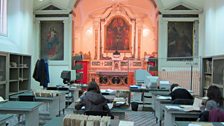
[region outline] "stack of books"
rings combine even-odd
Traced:
[[[91,116],[85,115],[73,114],[69,114],[65,116],[63,120],[63,125],[66,126],[109,126],[110,124],[110,117],[108,116],[102,116],[104,117],[99,116],[95,116],[89,115]]]

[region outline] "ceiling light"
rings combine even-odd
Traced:
[[[150,34],[150,30],[148,28],[144,28],[143,31],[143,36],[146,37]]]

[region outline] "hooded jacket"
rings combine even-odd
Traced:
[[[189,91],[183,88],[178,86],[178,87],[173,88],[172,93],[171,91],[170,95],[172,99],[173,102],[175,99],[195,99],[193,97],[189,92]]]
[[[110,112],[110,110],[107,104],[107,100],[102,94],[94,92],[95,91],[89,91],[87,92],[83,95],[80,97],[80,102],[75,105],[75,109],[80,110],[84,105],[85,107],[85,111],[105,111]]]

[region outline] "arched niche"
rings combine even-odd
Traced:
[[[104,30],[104,41],[103,46],[105,54],[106,53],[112,53],[116,51],[128,53],[131,53],[132,37],[132,26],[131,22],[128,21],[125,17],[118,15],[111,17],[106,23],[105,21]]]
[[[100,48],[100,54],[101,54],[100,58],[107,56],[112,57],[113,54],[116,50],[120,52],[121,53],[121,57],[126,57],[124,56],[132,57],[134,54],[134,50],[136,45],[136,25],[137,20],[136,18],[129,9],[119,4],[115,5],[106,11],[105,12],[104,14],[100,16],[99,22],[100,26],[100,39],[98,40],[101,40],[99,44],[100,45],[99,50]],[[118,27],[113,28],[111,35],[114,37],[112,42],[108,42],[111,38],[110,31],[112,26],[114,22],[120,22],[118,21],[123,22],[124,27],[123,25],[121,28],[120,24]],[[121,34],[116,32],[120,30]],[[110,46],[110,43],[112,43],[112,46]],[[118,37],[121,36],[120,38]]]

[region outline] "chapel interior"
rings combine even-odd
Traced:
[[[224,65],[223,35],[224,31],[223,21],[224,17],[224,0],[219,0],[0,0],[0,126],[91,126],[106,126],[210,126],[223,125],[224,117],[212,116],[211,115],[220,115],[209,111],[207,122],[200,123],[201,115],[206,109],[206,102],[212,99],[209,95],[221,92],[216,100],[219,109],[215,112],[224,113]],[[83,100],[83,96],[88,92],[91,83],[95,83],[99,86],[100,94],[107,99],[107,104],[113,116],[104,116],[102,111],[91,111],[89,115],[84,106],[80,111],[74,107]],[[194,99],[186,99],[177,104],[172,101],[173,84],[178,84],[178,88],[187,90]],[[210,91],[210,87],[218,88],[218,91]],[[219,97],[222,102],[218,103]],[[197,110],[194,108],[197,103]]]

